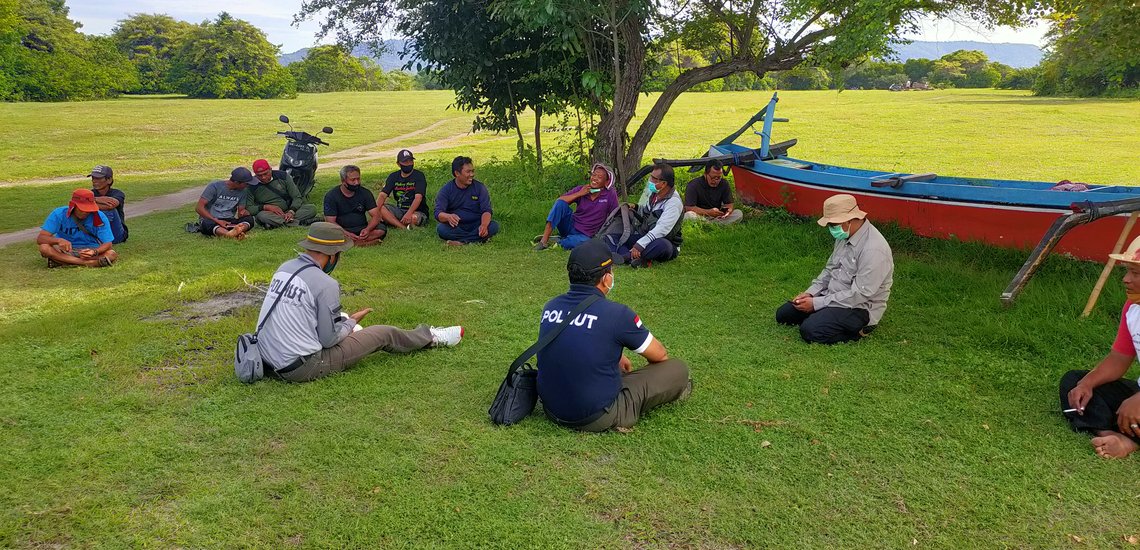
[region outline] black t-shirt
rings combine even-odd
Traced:
[[[684,205],[706,209],[719,208],[725,205],[734,203],[732,191],[726,179],[722,179],[716,187],[709,186],[703,175],[690,181],[686,188]]]
[[[351,197],[346,197],[338,185],[327,192],[324,198],[324,216],[336,216],[336,223],[345,229],[357,233],[368,224],[367,212],[377,207],[374,195],[367,188],[360,186]]]
[[[406,178],[401,171],[395,171],[388,176],[381,192],[393,198],[396,206],[401,209],[406,210],[410,208],[417,193],[424,196],[417,210],[430,217],[427,204],[426,190],[427,186],[425,174],[418,170],[413,170]]]

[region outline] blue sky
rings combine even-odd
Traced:
[[[213,18],[221,11],[227,11],[235,17],[249,21],[263,29],[272,43],[280,45],[285,53],[314,45],[318,25],[312,21],[303,23],[299,28],[291,25],[293,16],[299,9],[302,0],[190,0],[68,0],[71,18],[83,24],[82,31],[91,34],[108,34],[117,21],[135,13],[164,13],[180,19],[196,23]],[[965,21],[938,20],[925,23],[921,32],[907,38],[931,41],[948,41],[971,40],[995,43],[1009,42],[1042,45],[1046,26],[1042,25],[1020,30],[1004,28],[988,31],[971,22]]]

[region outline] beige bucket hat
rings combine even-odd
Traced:
[[[855,219],[865,219],[866,213],[859,208],[855,197],[848,194],[837,194],[826,199],[823,205],[823,216],[816,222],[821,226],[826,226],[829,224],[840,224]]]
[[[1110,258],[1119,262],[1140,265],[1140,236],[1139,236],[1132,240],[1126,250],[1119,254],[1109,254]]]

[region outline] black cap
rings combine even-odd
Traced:
[[[594,273],[612,267],[613,263],[611,252],[605,243],[597,239],[592,239],[573,248],[567,264],[568,271],[578,270],[584,273]]]
[[[256,185],[256,180],[250,170],[244,167],[238,167],[231,172],[230,181],[247,184]]]
[[[92,177],[109,178],[113,177],[113,172],[110,166],[103,165],[96,165],[91,171],[88,177]]]
[[[401,163],[409,161],[414,160],[414,156],[410,150],[405,149],[398,152],[397,158],[397,162]]]

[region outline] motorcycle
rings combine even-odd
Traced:
[[[318,145],[330,145],[317,136],[301,131],[295,131],[291,125],[288,117],[280,114],[279,121],[290,126],[290,131],[280,131],[276,133],[285,137],[287,141],[280,162],[279,169],[288,173],[292,178],[302,196],[306,199],[315,185],[315,176],[318,165]],[[333,128],[326,126],[318,133],[333,134]]]

